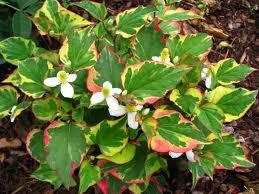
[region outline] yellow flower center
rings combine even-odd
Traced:
[[[127,105],[126,107],[126,111],[129,112],[137,112],[137,109],[135,105]]]
[[[60,83],[67,83],[68,77],[68,73],[67,73],[64,71],[59,71],[57,75],[57,77]]]
[[[165,63],[167,59],[169,59],[170,56],[169,51],[167,48],[164,48],[161,53],[160,56],[163,63]]]
[[[110,89],[105,87],[103,87],[102,90],[103,95],[105,96],[109,96],[110,94]]]

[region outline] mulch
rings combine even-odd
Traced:
[[[218,1],[213,7],[209,8],[205,17],[206,24],[222,30],[229,37],[219,34],[215,35],[213,31],[209,32],[214,35],[213,39],[214,43],[213,48],[209,56],[209,61],[214,62],[229,57],[233,58],[238,62],[244,63],[256,69],[259,69],[259,56],[256,56],[256,47],[259,43],[256,39],[256,15],[254,8],[256,1],[250,0],[226,0]],[[167,193],[183,194],[187,193],[200,194],[215,194],[219,193],[224,194],[251,193],[259,193],[259,170],[257,166],[251,169],[245,169],[239,168],[234,171],[216,170],[212,181],[207,177],[200,179],[194,190],[191,190],[191,175],[187,169],[186,164],[180,164],[169,158],[169,168],[172,175]],[[38,166],[37,162],[30,158],[26,151],[25,144],[18,148],[0,148],[0,193],[5,194],[50,194],[54,193],[59,194],[72,194],[78,192],[77,188],[71,188],[69,191],[62,187],[55,192],[50,184],[39,181],[31,178],[30,175]],[[232,123],[226,125],[235,131],[234,132],[240,141],[249,159],[259,165],[259,101],[258,99],[244,117]],[[33,115],[26,112],[25,116],[19,117],[13,125],[7,118],[0,120],[0,139],[5,138],[12,139],[17,138],[24,140],[30,128],[33,124]],[[115,14],[121,11],[141,4],[146,5],[151,2],[148,0],[113,0],[111,1],[105,0],[106,4],[109,8],[110,13]],[[242,82],[236,85],[252,90],[259,89],[259,71],[257,70],[251,74]],[[7,77],[7,75],[16,68],[8,64],[2,64],[0,70],[0,81]],[[203,26],[197,25],[190,23],[189,27],[202,32],[208,32]],[[233,46],[230,48],[219,48],[218,45],[221,41],[226,41]],[[180,6],[190,8],[190,3],[181,3]],[[92,190],[87,193],[93,193]]]

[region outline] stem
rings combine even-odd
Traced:
[[[9,7],[17,11],[19,11],[21,10],[13,6],[8,3],[1,0],[0,1],[0,5],[4,5]]]

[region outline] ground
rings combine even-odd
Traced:
[[[203,22],[186,24],[185,30],[206,32],[213,35],[214,46],[209,56],[210,61],[213,62],[229,57],[233,58],[238,62],[247,64],[255,69],[259,69],[259,57],[256,57],[256,32],[256,15],[254,9],[255,1],[237,0],[226,0],[222,1],[217,1],[213,7],[208,9]],[[6,138],[11,141],[11,148],[2,148],[0,145],[0,192],[3,194],[27,193],[32,194],[50,194],[54,193],[61,194],[72,193],[77,193],[77,188],[73,188],[68,191],[63,187],[56,191],[47,183],[43,183],[31,178],[30,174],[37,168],[38,164],[26,153],[26,149],[23,142],[29,130],[26,126],[30,126],[33,122],[33,115],[27,113],[26,117],[18,118],[15,123],[10,123],[9,119],[5,118],[0,121],[0,141]],[[195,189],[191,191],[191,176],[184,163],[181,167],[173,160],[169,160],[169,168],[173,175],[172,180],[169,181],[168,193],[174,193],[178,194],[191,193],[199,194],[206,193],[226,193],[233,194],[242,192],[251,193],[259,192],[259,175],[258,166],[251,169],[237,169],[234,171],[216,171],[212,181],[206,177],[201,179],[198,183]],[[233,123],[227,125],[229,130],[233,130],[239,139],[249,159],[255,163],[259,164],[259,133],[258,129],[259,125],[259,108],[258,99],[244,117]],[[146,0],[115,0],[111,1],[105,0],[110,12],[114,14],[133,6],[151,3]],[[238,85],[252,90],[259,89],[259,71],[257,70],[247,77],[246,80]],[[5,64],[0,67],[0,81],[7,77],[8,74],[14,70],[14,67]],[[233,48],[219,48],[218,44],[222,41],[227,41]],[[179,5],[190,9],[191,3],[183,3]]]

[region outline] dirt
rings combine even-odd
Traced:
[[[222,30],[229,37],[219,36],[215,36],[215,32],[211,32],[214,36],[213,40],[214,42],[213,48],[209,56],[210,61],[213,62],[229,57],[234,58],[237,62],[241,62],[247,64],[255,69],[259,69],[259,58],[256,54],[256,43],[258,45],[258,41],[256,42],[256,15],[253,10],[253,6],[256,2],[252,0],[251,1],[241,0],[225,0],[223,1],[217,1],[216,5],[209,9],[205,17],[206,24]],[[250,193],[259,193],[259,173],[258,166],[251,169],[238,169],[234,171],[226,171],[220,170],[216,171],[212,181],[207,177],[201,178],[194,190],[191,190],[191,175],[188,171],[185,164],[181,164],[181,168],[174,160],[169,159],[169,168],[173,176],[169,183],[168,193],[182,194],[186,193],[201,194],[212,193],[210,194],[223,193],[234,194],[243,192]],[[13,147],[0,148],[0,193],[5,194],[13,194],[17,193],[22,194],[50,194],[54,193],[59,194],[70,194],[77,193],[77,188],[71,188],[69,191],[62,187],[55,192],[50,184],[38,181],[29,176],[39,166],[26,152],[24,143],[19,148]],[[233,123],[227,124],[235,133],[244,148],[248,158],[259,165],[259,133],[258,129],[259,125],[259,103],[258,99],[245,116]],[[33,123],[33,116],[27,112],[24,116],[18,118],[14,124],[10,123],[8,119],[2,119],[0,122],[0,139],[5,138],[11,142],[17,141],[16,138],[24,140],[29,129]],[[111,14],[115,14],[130,7],[133,7],[142,4],[147,5],[151,1],[139,0],[130,1],[124,0],[105,0]],[[247,88],[251,90],[255,90],[259,88],[259,71],[257,70],[248,76],[245,80],[237,85]],[[0,67],[0,81],[7,77],[16,67],[5,64]],[[219,48],[218,45],[221,41],[227,41],[233,48]],[[190,27],[202,32],[206,31],[203,26],[190,24]],[[179,6],[187,7],[191,7],[190,3],[183,3]],[[94,193],[92,191],[87,193]]]

